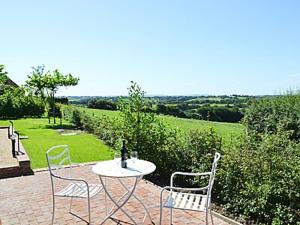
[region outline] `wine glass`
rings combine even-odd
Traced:
[[[138,158],[138,154],[137,151],[132,151],[131,154],[131,158],[134,163],[135,163]]]

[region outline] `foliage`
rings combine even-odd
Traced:
[[[274,134],[279,133],[282,131],[287,131],[291,140],[300,141],[300,94],[287,93],[288,94],[271,98],[262,99],[262,100],[253,101],[251,105],[245,114],[244,123],[246,127],[248,132],[257,132],[263,134]]]
[[[156,108],[156,113],[161,114],[170,115],[183,118],[192,118],[202,120],[216,121],[223,122],[238,122],[243,118],[243,114],[239,108],[237,107],[223,106],[216,105],[218,106],[204,105],[198,106],[197,104],[196,106],[189,104],[185,103],[181,103],[176,105],[170,105],[159,103]]]
[[[17,87],[14,85],[10,85],[14,83],[8,79],[8,74],[5,70],[4,65],[0,65],[0,118],[10,118],[33,117],[40,117],[44,112],[43,105],[42,107],[41,101],[37,98],[26,92],[26,90],[22,87]]]
[[[6,87],[6,82],[8,78],[7,74],[8,76],[8,74],[5,70],[5,66],[1,64],[0,65],[0,95],[2,95],[3,94],[5,89],[7,86]]]
[[[242,215],[247,221],[251,221],[256,224],[297,224],[300,220],[300,166],[299,120],[300,100],[299,95],[288,94],[286,95],[263,99],[254,101],[246,112],[244,121],[247,131],[241,140],[232,144],[230,148],[225,148],[224,155],[219,173],[219,182],[217,182],[218,199],[225,207],[227,211],[238,216]]]
[[[243,114],[241,112],[238,108],[233,108],[222,106],[202,106],[196,110],[196,112],[194,115],[200,119],[204,119],[212,121],[227,122],[238,122],[243,118]]]
[[[55,102],[58,103],[68,105],[69,103],[69,101],[67,97],[57,97],[59,98],[55,98]]]
[[[221,136],[224,142],[229,142],[233,141],[236,137],[241,135],[245,130],[243,125],[239,123],[227,123],[201,120],[182,118],[164,115],[157,115],[158,120],[163,120],[168,129],[178,129],[184,132],[188,132],[191,130],[208,130],[212,128],[217,132],[217,134]],[[100,118],[104,116],[114,119],[118,120],[120,116],[120,111],[115,111],[95,109],[88,108],[82,107],[76,107],[81,111],[91,116]]]
[[[55,95],[59,88],[59,87],[63,87],[74,86],[78,84],[79,78],[74,77],[70,74],[64,75],[56,69],[52,72],[48,71],[45,72],[45,66],[39,66],[37,67],[33,67],[33,70],[29,76],[28,74],[28,79],[26,82],[27,87],[36,95],[40,97],[44,103],[47,110],[47,114],[50,115],[50,109],[52,109],[52,114],[54,118],[54,124],[55,122],[55,114],[56,116],[55,108],[56,110],[55,103]]]
[[[224,95],[222,96],[158,96],[145,97],[149,104],[142,110],[149,112],[153,112],[158,114],[169,115],[182,118],[191,118],[199,120],[206,120],[224,122],[239,122],[243,117],[244,111],[248,106],[248,102],[252,99],[259,98],[261,97],[235,95],[229,96]],[[82,96],[75,96],[70,99],[71,104],[85,105],[91,108],[114,110],[120,96],[106,97],[97,97],[97,98]],[[128,97],[123,97],[121,98],[125,99]],[[98,100],[100,104],[96,104]]]
[[[149,159],[153,157],[153,149],[157,149],[161,148],[164,144],[165,138],[165,130],[164,126],[157,118],[154,113],[144,112],[148,104],[144,97],[145,92],[141,90],[141,89],[136,83],[132,82],[130,87],[128,90],[129,98],[121,98],[118,105],[121,113],[121,119],[122,123],[121,128],[122,133],[121,134],[123,139],[127,141],[128,148],[131,150],[138,151],[145,159]]]
[[[113,110],[117,110],[117,104],[112,101],[108,100],[98,99],[92,99],[88,102],[87,107],[90,108],[98,109]]]
[[[36,97],[26,93],[26,91],[22,88],[15,88],[9,87],[11,88],[6,88],[4,92],[0,97],[0,118],[11,118],[34,117],[41,117],[44,113],[44,108],[40,99]]]
[[[213,193],[214,200],[220,203],[228,213],[243,219],[248,223],[277,225],[282,224],[296,224],[300,219],[299,205],[300,199],[300,145],[292,134],[298,133],[282,127],[287,127],[284,122],[286,115],[292,114],[281,113],[281,118],[276,117],[276,121],[283,124],[273,130],[269,129],[256,130],[248,128],[263,124],[269,128],[273,127],[274,122],[265,111],[261,114],[259,109],[267,109],[271,112],[277,111],[281,103],[271,103],[269,99],[254,103],[247,112],[247,117],[244,122],[248,130],[238,141],[234,140],[224,142],[214,130],[196,130],[186,129],[182,130],[168,127],[161,118],[167,120],[172,117],[159,117],[152,113],[148,113],[143,109],[149,105],[144,97],[144,93],[134,82],[130,88],[129,97],[121,102],[120,108],[122,112],[111,112],[116,116],[102,116],[89,109],[75,109],[81,112],[80,117],[84,127],[94,133],[101,139],[118,150],[119,137],[126,138],[129,150],[136,149],[140,150],[140,157],[155,162],[157,169],[154,175],[159,177],[163,180],[168,180],[173,171],[190,171],[197,172],[210,170],[212,156],[217,151],[223,155],[219,165]],[[286,104],[284,112],[298,111],[295,107],[298,103],[296,99],[292,98],[294,103],[287,103],[285,96],[282,104]],[[186,180],[176,180],[181,184],[189,182],[196,186],[203,183],[198,180]],[[256,124],[250,119],[250,115],[255,119]],[[258,108],[254,108],[257,103]],[[257,118],[254,113],[258,113]]]
[[[120,145],[122,139],[126,140],[126,144],[129,151],[136,150],[141,158],[155,162],[157,169],[154,175],[168,179],[172,172],[180,170],[187,171],[194,171],[204,169],[210,169],[211,158],[215,151],[221,151],[221,139],[217,133],[211,129],[210,130],[183,132],[177,129],[167,127],[164,121],[154,113],[150,113],[145,111],[149,104],[148,100],[144,98],[144,93],[136,83],[132,83],[129,89],[129,96],[120,100],[119,104],[120,112],[118,117],[103,116],[96,116],[87,109],[81,109],[76,107],[68,106],[63,107],[64,116],[78,126],[83,128],[88,131],[95,134],[108,145],[119,151],[121,146]],[[199,168],[199,163],[202,166]]]
[[[170,106],[163,104],[162,105],[161,103],[157,105],[156,111],[158,114],[162,114],[176,116],[183,118],[187,117],[185,113],[180,109],[176,106]]]
[[[286,133],[270,134],[258,135],[253,133],[244,137],[239,144],[237,144],[230,149],[227,149],[222,160],[222,165],[219,174],[218,198],[224,205],[227,211],[239,215],[243,215],[247,220],[251,220],[258,224],[296,224],[300,219],[300,209],[299,205],[300,199],[300,145],[290,140]]]

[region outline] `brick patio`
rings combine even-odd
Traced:
[[[36,175],[4,179],[0,180],[0,216],[3,225],[16,225],[20,224],[37,225],[35,224],[47,225],[51,224],[52,206],[50,179],[48,171],[35,172]],[[144,180],[139,183],[135,193],[147,206],[153,219],[155,224],[158,224],[159,218],[159,202],[160,188]],[[68,213],[69,209],[69,199],[65,198],[57,198],[56,207],[56,215],[55,224],[87,224]],[[204,215],[200,213],[192,213],[179,210],[174,210],[173,217],[173,224],[204,224]],[[92,224],[98,224],[105,216],[104,192],[94,196],[91,201]],[[82,177],[91,183],[99,183],[99,178],[91,172],[91,165],[74,167],[76,177]],[[125,208],[130,215],[138,221],[141,221],[144,215],[142,208],[135,200],[130,200]],[[75,199],[73,202],[73,210],[77,212],[85,218],[87,218],[86,203],[84,199]],[[110,219],[104,224],[130,224],[129,219],[124,216],[120,211],[114,217],[119,219],[119,223]],[[121,187],[114,179],[108,179],[112,191],[116,196],[120,196],[123,192]],[[169,224],[169,210],[164,209],[164,214],[163,224]],[[215,217],[214,218],[215,225],[222,225],[229,224]],[[151,224],[148,219],[145,224]],[[113,205],[109,202],[108,206]],[[128,184],[132,181],[128,180]]]

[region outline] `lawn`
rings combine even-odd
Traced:
[[[238,123],[217,122],[201,120],[192,119],[176,118],[178,117],[159,115],[159,118],[163,119],[167,124],[169,127],[182,129],[186,131],[193,129],[206,129],[213,128],[216,132],[222,136],[224,140],[228,141],[240,135],[244,130],[245,129],[243,125]],[[114,117],[118,116],[120,112],[116,111],[103,110],[97,109],[81,108],[82,111],[84,111],[89,114],[95,116],[100,116],[105,115],[109,117]]]
[[[20,119],[14,121],[14,125],[17,131],[21,132],[21,134],[30,137],[27,139],[21,140],[31,160],[31,168],[42,168],[47,167],[47,165],[45,156],[46,150],[55,145],[60,145],[65,144],[69,146],[71,154],[72,161],[77,162],[88,162],[106,160],[112,158],[112,152],[110,148],[103,143],[93,135],[82,132],[76,135],[72,136],[64,136],[59,133],[57,129],[62,128],[60,125],[49,125],[47,119]],[[72,128],[72,126],[67,122],[63,120],[63,128]],[[0,121],[0,125],[4,126],[9,124],[8,121],[4,121]]]
[[[64,144],[69,145],[71,152],[71,157],[74,162],[88,162],[106,160],[112,158],[112,150],[93,135],[82,132],[73,136],[64,136],[59,133],[57,129],[63,128],[59,125],[48,124],[48,119],[21,119],[13,121],[16,128],[22,135],[30,137],[21,141],[24,146],[31,159],[31,164],[32,168],[42,168],[47,167],[45,155],[46,150],[55,145],[60,145]],[[160,115],[159,118],[163,119],[169,127],[182,129],[187,131],[191,129],[207,129],[212,128],[223,137],[224,141],[229,141],[240,135],[244,129],[243,125],[236,123],[225,123],[199,120],[178,118],[170,116],[164,116]],[[119,116],[119,112],[115,111],[81,108],[85,112],[96,117],[104,115],[111,117]],[[63,127],[68,128],[72,128],[71,124],[63,120]],[[0,125],[9,125],[8,121],[4,121],[0,121]]]

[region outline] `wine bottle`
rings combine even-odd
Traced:
[[[123,168],[127,168],[127,150],[125,145],[125,141],[123,141],[123,144],[121,150],[121,167]]]

